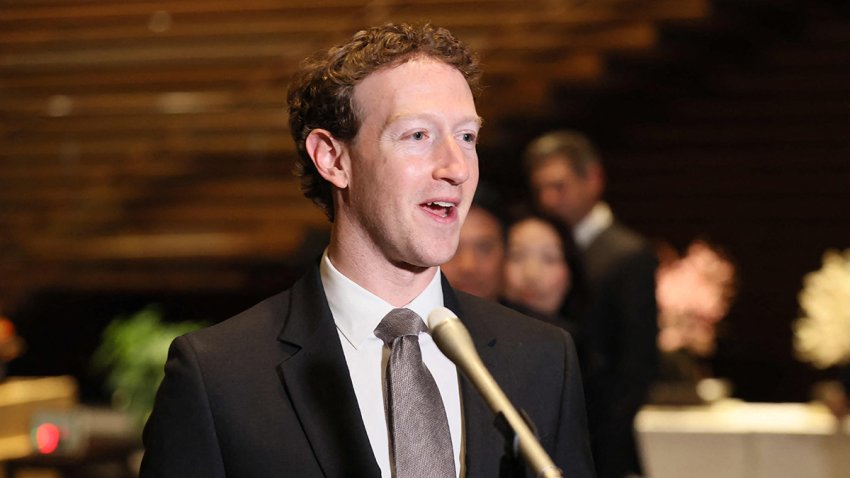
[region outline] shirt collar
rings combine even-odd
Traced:
[[[579,221],[573,229],[573,236],[576,243],[581,249],[587,249],[596,237],[613,223],[613,215],[611,210],[607,203],[599,201],[593,208],[581,221]]]
[[[374,337],[374,330],[386,314],[395,307],[359,285],[338,271],[329,259],[326,248],[320,264],[320,275],[330,309],[338,329],[355,349],[359,348],[370,336]],[[433,309],[443,306],[443,295],[441,281],[441,273],[439,269],[432,280],[420,294],[404,307],[414,311],[427,322],[427,317]]]

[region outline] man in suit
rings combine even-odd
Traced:
[[[590,432],[595,462],[599,478],[617,478],[640,475],[642,471],[634,436],[633,421],[646,396],[657,369],[657,310],[655,300],[655,282],[656,256],[643,237],[615,220],[610,208],[602,199],[605,181],[601,161],[590,141],[583,134],[573,131],[554,131],[537,138],[527,146],[523,159],[536,205],[543,211],[560,219],[570,226],[580,254],[588,296],[579,318],[579,331],[576,336],[584,378]]]
[[[332,222],[331,240],[320,261],[289,289],[220,324],[177,338],[170,349],[165,376],[144,434],[143,477],[402,477],[392,459],[383,386],[387,349],[374,330],[394,308],[407,308],[425,318],[433,308],[445,305],[456,313],[470,332],[480,356],[517,407],[525,410],[538,428],[541,443],[568,477],[593,477],[579,367],[569,335],[493,303],[453,290],[437,267],[452,256],[478,180],[476,141],[481,122],[473,103],[479,74],[473,55],[446,30],[429,26],[386,25],[359,32],[349,41],[308,61],[289,89],[290,127],[299,152],[298,172],[306,195],[323,208]],[[520,469],[513,458],[505,455],[505,442],[483,400],[438,348],[429,334],[419,332],[422,360],[436,382],[445,410],[455,475],[488,478]],[[417,470],[409,476],[444,476]]]

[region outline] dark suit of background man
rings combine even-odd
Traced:
[[[644,239],[615,220],[608,205],[601,200],[604,187],[603,169],[598,156],[590,142],[580,132],[556,131],[537,138],[526,147],[524,161],[537,207],[569,223],[580,251],[589,293],[584,312],[579,314],[579,331],[576,338],[584,375],[590,434],[598,475],[602,478],[619,478],[642,473],[633,430],[634,417],[643,403],[657,368],[657,312],[655,298],[655,255]]]
[[[288,96],[291,130],[299,152],[299,170],[305,194],[325,209],[332,223],[331,240],[321,259],[291,288],[218,325],[179,338],[172,344],[163,382],[144,434],[143,477],[391,477],[380,362],[387,350],[373,331],[385,314],[395,307],[408,307],[423,316],[442,304],[456,312],[470,331],[480,355],[517,407],[525,409],[538,427],[542,444],[568,477],[593,476],[580,373],[572,341],[566,333],[491,303],[453,290],[437,267],[452,257],[478,181],[477,138],[481,122],[473,102],[479,74],[475,58],[443,28],[384,25],[357,33],[349,42],[312,58],[295,79]],[[483,401],[425,332],[419,336],[424,361],[436,381],[446,409],[458,475],[487,478],[499,476],[505,443]]]

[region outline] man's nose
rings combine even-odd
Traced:
[[[438,166],[435,172],[436,179],[445,180],[453,184],[461,184],[465,182],[469,179],[470,175],[469,153],[465,152],[463,148],[453,136],[443,141],[438,152]]]
[[[537,261],[533,260],[528,260],[523,263],[523,270],[526,280],[533,283],[537,281],[539,277],[540,271],[540,267]]]

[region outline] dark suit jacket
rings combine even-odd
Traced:
[[[362,420],[334,321],[322,288],[317,266],[289,289],[220,324],[176,339],[170,349],[166,372],[143,437],[146,451],[142,464],[141,477],[247,477],[376,477],[380,475]],[[554,460],[571,478],[593,477],[580,373],[571,338],[559,329],[531,319],[491,302],[453,291],[445,280],[443,284],[445,305],[457,313],[470,332],[483,360],[517,408],[524,408],[536,424],[542,443]],[[467,476],[487,478],[498,477],[505,442],[493,424],[494,418],[470,383],[461,379]]]
[[[640,474],[641,468],[633,431],[633,419],[644,401],[650,385],[657,371],[657,310],[655,298],[655,272],[657,265],[656,256],[644,239],[629,229],[616,222],[592,242],[582,256],[589,294],[588,309],[581,319],[577,338],[585,381],[590,431],[599,478],[622,477],[630,473]]]

